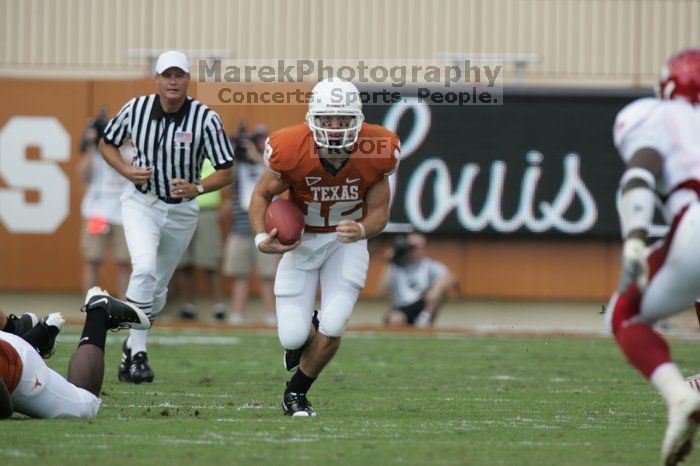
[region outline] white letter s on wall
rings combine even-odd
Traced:
[[[0,190],[0,220],[11,233],[53,233],[68,217],[70,205],[70,179],[56,163],[70,160],[70,136],[58,119],[54,117],[17,116],[10,119],[0,132],[0,176],[9,187]],[[32,146],[38,146],[40,150],[41,160],[27,160],[26,149]],[[26,202],[25,190],[35,190],[39,192],[39,201],[35,203]]]

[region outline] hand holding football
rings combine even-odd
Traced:
[[[283,199],[277,199],[270,203],[265,214],[265,226],[268,233],[277,228],[277,233],[276,237],[281,244],[286,245],[290,245],[301,239],[302,234],[305,224],[304,216],[301,211],[293,202]]]

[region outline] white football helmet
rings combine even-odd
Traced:
[[[356,86],[350,82],[339,78],[334,77],[318,82],[313,88],[306,119],[315,141],[318,146],[328,148],[345,148],[353,145],[357,141],[364,119],[360,94]],[[320,117],[328,115],[348,116],[352,117],[349,127],[340,128],[328,128],[321,125]]]

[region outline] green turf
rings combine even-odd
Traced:
[[[402,335],[348,335],[337,356],[308,395],[319,415],[313,419],[291,419],[282,415],[279,403],[287,375],[281,367],[281,352],[276,336],[270,333],[171,331],[155,330],[162,342],[150,344],[149,353],[156,375],[156,383],[134,386],[115,382],[120,341],[110,338],[102,408],[96,420],[28,420],[20,415],[0,423],[0,465],[61,464],[71,466],[215,464],[230,465],[298,465],[355,464],[364,466],[389,464],[550,465],[631,465],[656,464],[665,420],[665,408],[648,384],[624,362],[613,342],[599,339],[449,337]],[[696,353],[692,342],[674,341],[673,348],[680,365],[692,366]],[[64,374],[73,343],[64,343],[50,365]],[[201,344],[205,336],[225,337],[217,345]],[[189,343],[167,344],[172,336],[191,337]],[[688,463],[700,465],[700,451]]]

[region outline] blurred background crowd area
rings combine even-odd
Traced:
[[[503,67],[504,103],[498,106],[415,105],[397,109],[390,105],[365,107],[366,121],[391,127],[408,146],[396,180],[389,232],[371,241],[372,261],[364,298],[380,298],[380,279],[394,234],[416,229],[428,235],[427,254],[445,264],[458,279],[459,298],[480,300],[605,301],[618,280],[619,234],[613,196],[623,167],[612,144],[611,130],[616,112],[636,97],[651,95],[664,61],[677,50],[700,44],[700,0],[472,0],[287,1],[165,0],[107,2],[100,0],[0,0],[3,24],[0,57],[0,293],[78,292],[82,289],[81,227],[80,203],[86,190],[78,175],[83,133],[97,115],[112,116],[131,97],[153,92],[153,61],[163,50],[178,49],[188,54],[193,68],[191,94],[197,97],[197,60],[320,59],[354,62],[365,57],[380,61],[500,63]],[[304,121],[305,105],[215,105],[232,139],[263,125],[270,131]],[[528,211],[522,209],[526,175],[537,172],[539,180]],[[117,269],[109,259],[98,279],[108,290],[117,288]],[[547,218],[546,206],[568,197],[557,218]],[[278,89],[311,89],[313,82],[278,84]],[[196,273],[197,293],[209,291],[203,273]],[[222,216],[220,227],[222,239],[230,227],[231,217]],[[480,173],[471,184],[464,182],[467,169]],[[253,276],[252,293],[258,294],[258,279]],[[231,278],[224,278],[224,290],[231,286]],[[243,89],[255,89],[260,83],[249,83]]]

